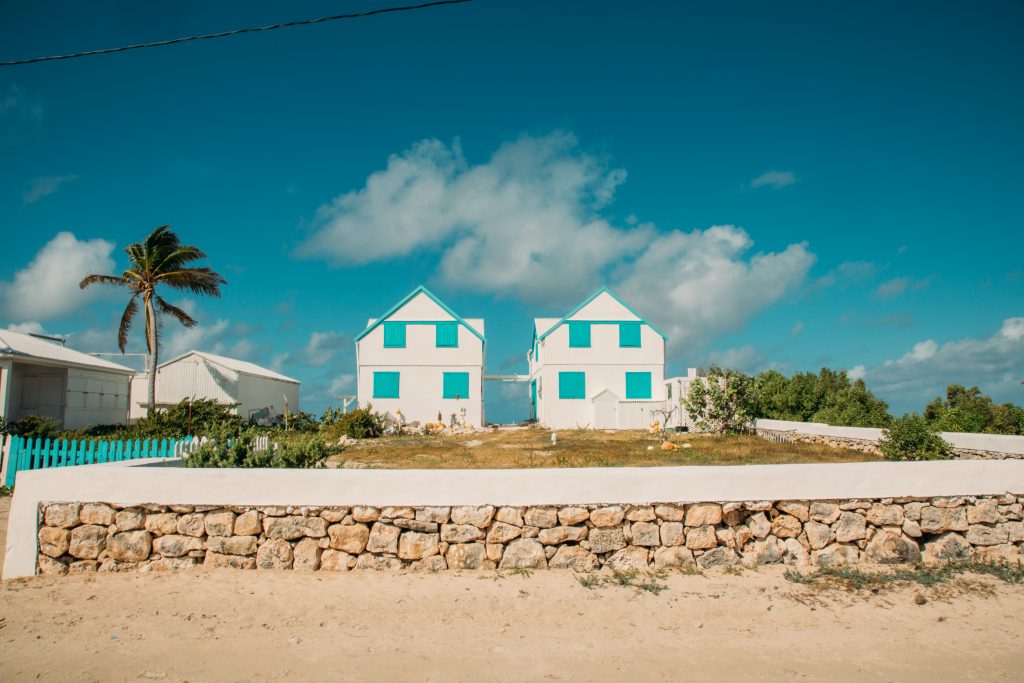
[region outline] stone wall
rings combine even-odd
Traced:
[[[777,564],[814,565],[939,561],[971,555],[1018,560],[1024,547],[1023,496],[1007,496],[819,501],[756,501],[721,503],[507,507],[481,506],[443,507],[229,507],[174,505],[120,506],[102,503],[54,502],[39,506],[38,571],[44,574],[101,571],[150,571],[187,568],[197,565],[243,569],[292,569],[301,571],[491,569],[629,569]]]

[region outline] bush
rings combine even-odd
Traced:
[[[739,371],[712,366],[704,376],[693,382],[684,406],[699,430],[720,434],[740,432],[752,416],[755,400],[755,384],[753,378]]]
[[[334,427],[343,434],[355,439],[374,438],[383,436],[385,428],[384,414],[372,411],[372,405],[364,408],[358,408],[346,413],[337,412],[337,409],[330,409],[324,414],[323,427]]]
[[[140,420],[126,428],[116,437],[124,439],[171,438],[200,434],[210,434],[221,428],[240,429],[244,424],[243,418],[231,412],[233,407],[220,404],[215,399],[184,399],[179,403]]]
[[[29,438],[54,439],[61,437],[61,429],[58,421],[44,416],[29,415],[6,425],[5,431],[13,435]]]
[[[254,450],[255,440],[258,433],[252,430],[236,431],[226,428],[221,428],[208,438],[207,442],[185,459],[186,466],[197,468],[317,468],[322,467],[330,452],[324,440],[318,436],[299,436],[280,443],[272,443],[266,450]]]
[[[951,454],[951,447],[923,417],[916,414],[907,414],[895,420],[883,432],[883,438],[878,444],[887,460],[931,460],[948,459]]]

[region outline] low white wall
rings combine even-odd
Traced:
[[[898,462],[710,467],[526,469],[520,470],[301,470],[193,469],[159,466],[159,461],[146,461],[19,472],[9,523],[4,578],[33,575],[36,567],[38,507],[44,501],[100,501],[127,506],[143,504],[340,506],[353,504],[427,506],[472,505],[545,505],[770,500],[828,500],[857,498],[918,497],[1024,493],[1024,460],[978,461]]]
[[[878,428],[846,427],[826,425],[828,424],[765,419],[757,419],[755,423],[756,428],[783,431],[794,431],[800,434],[826,436],[840,438],[859,439],[876,442],[883,437],[883,430]],[[1024,436],[952,432],[940,432],[940,436],[954,448],[1024,455]]]

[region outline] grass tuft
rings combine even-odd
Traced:
[[[803,573],[793,570],[787,570],[783,577],[790,582],[808,585],[828,583],[856,590],[865,589],[875,590],[903,583],[912,583],[925,586],[932,586],[944,583],[966,573],[992,576],[1008,583],[1019,584],[1024,582],[1024,563],[1004,560],[981,560],[973,559],[952,560],[940,565],[917,564],[910,568],[898,568],[889,572],[867,572],[855,567],[842,566],[834,567],[821,567],[810,573]]]

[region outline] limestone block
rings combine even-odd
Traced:
[[[352,555],[357,555],[365,550],[370,534],[369,529],[363,524],[343,525],[335,524],[328,527],[328,532],[330,539],[330,548],[340,550]]]
[[[513,541],[506,546],[499,568],[506,569],[518,568],[523,569],[542,569],[547,566],[547,562],[543,547],[540,543],[534,540],[521,538]]]
[[[58,558],[67,553],[69,548],[70,540],[70,533],[67,529],[55,527],[50,527],[44,526],[39,529],[38,536],[39,552],[52,558]]]
[[[373,553],[397,553],[398,545],[398,540],[401,530],[397,527],[377,522],[372,527],[366,546],[366,550]]]
[[[291,544],[282,538],[273,538],[266,541],[259,547],[256,557],[256,567],[261,570],[276,569],[292,569],[294,557]]]

